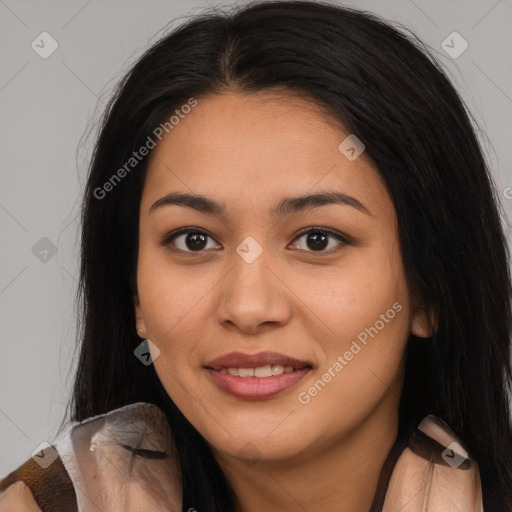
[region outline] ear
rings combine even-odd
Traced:
[[[139,299],[137,295],[132,296],[134,299],[135,317],[137,333],[142,339],[147,337],[146,329],[143,317]]]
[[[428,313],[424,308],[418,307],[412,321],[411,326],[411,333],[418,337],[427,338],[433,335],[437,331],[438,327],[438,319],[436,313]]]

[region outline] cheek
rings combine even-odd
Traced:
[[[323,322],[325,335],[321,341],[325,358],[320,367],[319,398],[314,399],[320,409],[330,403],[343,403],[356,414],[362,413],[378,401],[400,373],[409,329],[409,295],[397,245],[390,248],[384,239],[381,245],[358,250],[332,273],[329,280],[307,279],[301,281],[303,288],[297,293],[309,298],[307,302],[313,305],[315,312]]]
[[[179,265],[171,264],[171,259],[163,249],[147,247],[143,245],[139,253],[138,270],[138,289],[148,333],[161,342],[168,338],[173,338],[180,330],[194,327],[193,317],[201,308],[201,301],[213,284],[213,279],[206,271],[202,271],[198,266]]]
[[[408,325],[408,292],[398,247],[390,247],[385,239],[380,244],[351,250],[340,259],[339,263],[329,268],[316,268],[296,281],[294,291],[322,322],[325,333],[324,344],[335,349],[357,336],[361,331],[374,325],[381,315],[386,315],[385,329],[381,329],[383,336],[389,335],[392,339]],[[399,314],[392,306],[396,301],[402,306]]]
[[[159,254],[163,251],[147,249],[141,246],[138,264],[138,291],[148,338],[160,349],[160,356],[154,360],[155,368],[166,389],[174,384],[174,378],[188,360],[191,347],[184,343],[180,343],[180,339],[194,339],[182,332],[184,327],[194,325],[189,317],[196,301],[194,288],[186,284],[187,280],[181,277],[177,268],[169,269],[169,263]]]
[[[183,412],[202,408],[196,404],[201,402],[201,392],[199,375],[202,371],[200,364],[203,360],[204,345],[208,342],[212,317],[212,291],[222,276],[212,271],[208,265],[171,263],[171,259],[165,251],[141,244],[138,266],[138,290],[148,337],[160,349],[160,355],[154,362],[156,372],[168,394]]]

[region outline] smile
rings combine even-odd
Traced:
[[[268,399],[294,386],[308,374],[313,368],[309,363],[273,352],[264,352],[252,355],[235,352],[220,357],[208,363],[205,367],[211,377],[213,383],[223,391],[238,398],[247,399]]]

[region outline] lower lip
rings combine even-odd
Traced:
[[[261,378],[255,377],[241,377],[225,373],[215,370],[207,368],[215,384],[221,389],[229,394],[238,398],[249,399],[264,399],[272,397],[290,388],[300,381],[312,369],[308,367],[275,376]]]

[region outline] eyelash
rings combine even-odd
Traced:
[[[329,228],[313,226],[315,227],[311,227],[305,228],[297,234],[293,241],[293,243],[309,233],[318,233],[330,236],[340,242],[336,247],[326,250],[319,251],[303,250],[302,251],[314,254],[332,254],[340,249],[345,245],[350,243],[350,238]],[[169,247],[174,239],[181,235],[193,233],[196,234],[202,234],[213,239],[207,232],[199,228],[183,227],[164,236],[160,243],[163,247]],[[205,252],[205,250],[195,251],[187,251],[176,248],[170,248],[172,250],[184,253],[193,254],[195,253],[200,254]]]

